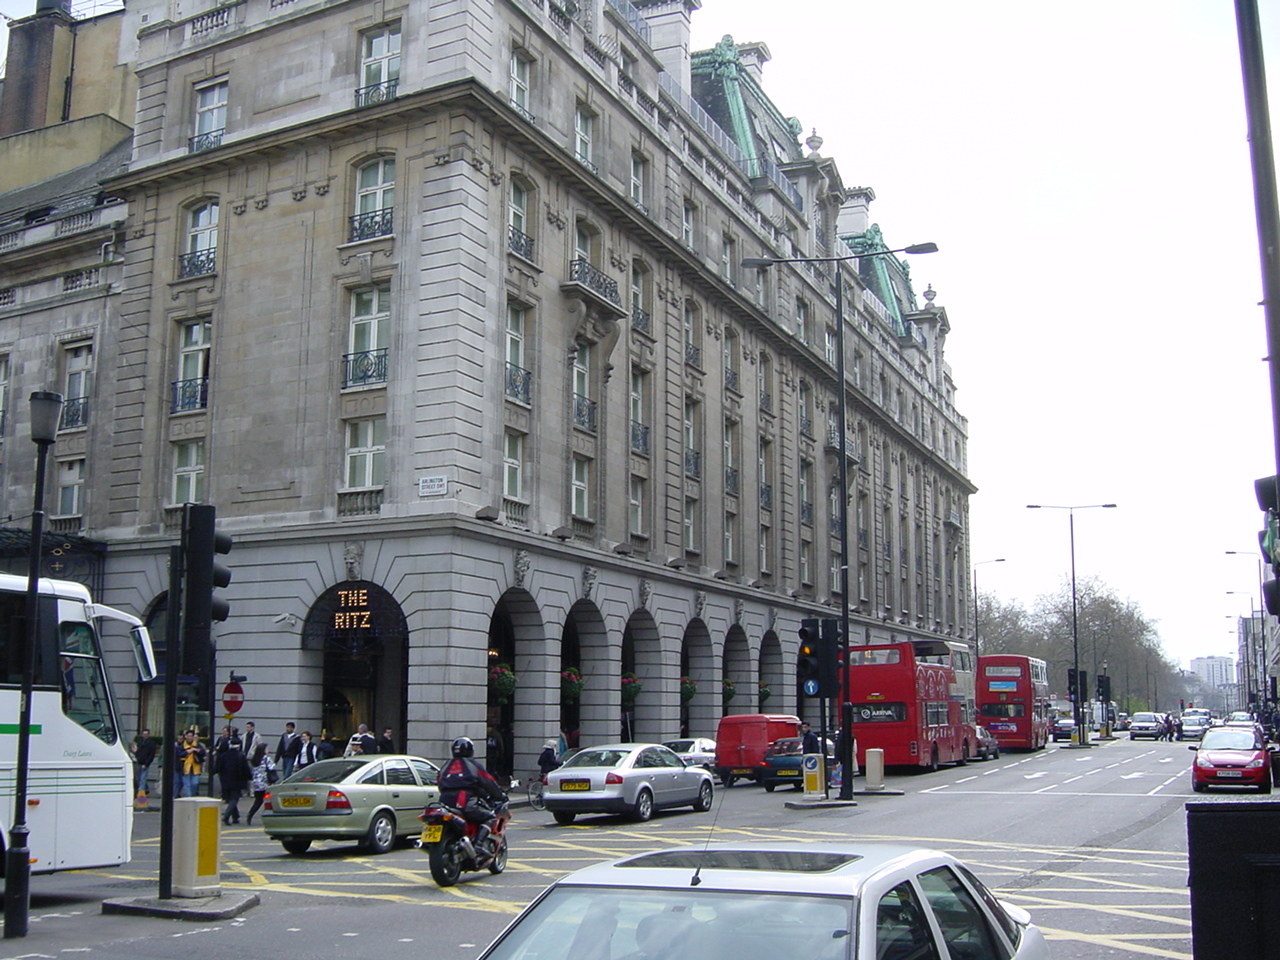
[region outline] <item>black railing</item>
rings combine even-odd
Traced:
[[[739,472],[736,467],[728,466],[725,469],[725,493],[732,495],[737,496],[739,492]]]
[[[596,402],[584,396],[575,393],[573,397],[573,419],[574,425],[592,432],[596,432],[596,420],[597,406]]]
[[[569,267],[569,281],[581,284],[615,305],[620,305],[620,297],[617,281],[609,277],[598,268],[587,260],[579,258],[571,261]]]
[[[220,147],[225,129],[220,127],[219,129],[196,135],[189,138],[189,153],[197,153]]]
[[[692,449],[686,448],[684,454],[684,467],[686,476],[694,479],[700,479],[702,474],[702,456],[700,451]]]
[[[513,252],[526,259],[532,261],[534,252],[534,239],[513,226],[509,226],[509,249]]]
[[[639,307],[633,307],[631,318],[632,330],[648,335],[652,335],[652,324],[649,312]]]
[[[347,387],[387,382],[388,377],[388,347],[343,355],[344,373],[342,386]]]
[[[526,404],[531,404],[531,385],[532,375],[530,371],[507,361],[505,379],[505,396]]]
[[[355,90],[355,107],[360,108],[391,101],[395,99],[397,93],[398,79],[369,85]]]
[[[63,400],[59,429],[65,430],[84,427],[88,425],[89,415],[89,397],[84,397]]]
[[[802,435],[809,437],[813,437],[813,422],[811,417],[801,415],[799,419],[799,428]]]
[[[860,549],[869,549],[869,531],[865,528],[860,528],[857,532],[857,544]]]
[[[772,510],[773,503],[772,490],[772,485],[769,483],[762,483],[759,488],[760,496],[760,505],[762,509],[768,510]]]
[[[216,270],[216,247],[182,254],[179,257],[179,263],[178,278],[182,279],[213,274]]]
[[[800,522],[805,525],[809,526],[813,526],[814,510],[814,504],[810,501],[805,501],[800,503]]]
[[[630,448],[632,452],[646,456],[650,454],[650,429],[648,425],[634,420],[630,422]]]
[[[701,369],[701,349],[692,343],[685,343],[685,360],[687,364],[699,369]]]
[[[207,405],[208,377],[201,377],[177,381],[171,383],[171,412],[175,413],[187,411],[205,409]]]
[[[772,413],[772,397],[771,393],[765,391],[761,391],[760,396],[760,410],[767,413]]]
[[[534,123],[536,120],[535,115],[524,106],[519,103],[515,98],[511,98],[510,103],[513,109],[522,116],[527,122]]]
[[[388,236],[393,233],[393,208],[384,208],[379,210],[355,215],[350,218],[350,230],[349,243],[377,237]]]
[[[726,368],[724,375],[724,385],[726,389],[740,394],[740,376],[737,370],[730,368]]]

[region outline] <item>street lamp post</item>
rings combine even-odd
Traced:
[[[972,564],[972,571],[974,602],[973,610],[974,628],[974,657],[981,656],[979,626],[979,603],[978,580],[976,567],[988,563],[1006,562],[1005,558],[997,558],[989,560],[979,561]]]
[[[26,635],[22,653],[22,672],[17,754],[14,791],[14,812],[5,859],[4,908],[4,939],[25,937],[28,931],[30,882],[29,829],[26,822],[31,726],[31,701],[34,682],[35,655],[39,636],[38,620],[39,578],[44,516],[43,503],[48,451],[56,437],[63,397],[56,393],[37,391],[30,395],[31,439],[37,446],[36,470],[30,538],[26,606]]]
[[[845,326],[843,306],[843,275],[838,265],[835,270],[836,348],[837,355],[839,455],[838,479],[840,492],[840,549],[841,633],[840,646],[843,669],[840,686],[842,736],[838,737],[840,745],[841,782],[840,800],[853,800],[852,773],[854,766],[852,719],[852,706],[847,697],[847,677],[850,641],[849,564],[848,504],[849,500],[847,418],[847,394],[845,352]],[[902,248],[836,257],[800,258],[745,258],[740,264],[745,269],[767,269],[778,263],[838,263],[899,253],[911,255],[937,252],[937,244],[931,242],[911,245]]]
[[[1074,514],[1075,510],[1098,508],[1116,508],[1116,503],[1075,505],[1058,505],[1028,504],[1027,509],[1066,509],[1069,515],[1072,611],[1072,638],[1073,666],[1077,680],[1076,692],[1073,698],[1073,714],[1080,746],[1089,746],[1088,729],[1084,722],[1081,706],[1082,693],[1087,694],[1087,690],[1080,690],[1084,685],[1080,683],[1078,628],[1078,605],[1074,537]]]

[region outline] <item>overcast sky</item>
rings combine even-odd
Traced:
[[[704,0],[694,16],[694,48],[706,49],[725,35],[768,45],[765,88],[782,112],[825,138],[821,153],[836,160],[845,184],[874,188],[873,216],[892,246],[934,240],[941,252],[912,260],[917,293],[931,282],[952,323],[946,354],[958,385],[957,404],[970,423],[972,560],[1006,559],[978,567],[979,589],[1028,606],[1070,578],[1068,511],[1028,511],[1026,504],[1118,504],[1118,509],[1075,512],[1077,575],[1095,575],[1156,622],[1169,658],[1184,665],[1195,655],[1235,655],[1235,619],[1259,606],[1254,478],[1275,473],[1259,262],[1238,45],[1232,0],[974,0],[805,0],[784,6],[773,0]],[[1280,99],[1280,0],[1260,3],[1273,104]]]
[[[768,45],[765,88],[783,113],[820,133],[847,186],[871,186],[878,195],[871,212],[893,246],[934,240],[941,252],[912,260],[917,292],[932,283],[952,322],[947,352],[970,428],[972,558],[979,566],[982,591],[1027,605],[1063,584],[1071,566],[1066,511],[1026,511],[1026,504],[1118,504],[1118,509],[1076,512],[1077,575],[1096,575],[1155,620],[1171,660],[1235,653],[1234,618],[1259,605],[1253,479],[1275,472],[1258,254],[1234,9],[1232,0],[796,0],[704,0],[693,16],[695,49],[709,48],[723,36]],[[1260,0],[1264,39],[1273,81],[1280,76],[1280,0]],[[0,12],[23,17],[34,11],[34,0],[0,0]]]

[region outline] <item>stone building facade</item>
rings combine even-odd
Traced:
[[[455,735],[497,738],[498,765],[527,771],[546,737],[650,740],[713,733],[723,712],[815,712],[794,689],[800,619],[834,615],[841,601],[834,281],[844,282],[851,610],[855,642],[970,635],[966,435],[943,352],[950,320],[928,291],[919,305],[905,261],[892,254],[869,215],[871,189],[847,187],[816,136],[779,114],[762,89],[767,47],[725,40],[711,51],[688,52],[696,0],[421,0],[335,3],[277,0],[182,5],[143,0],[121,12],[120,49],[137,87],[128,170],[102,176],[102,191],[126,210],[99,321],[72,325],[90,343],[92,420],[54,449],[83,472],[74,513],[52,511],[60,529],[105,545],[104,599],[162,625],[168,560],[184,500],[216,504],[220,528],[234,538],[231,618],[216,627],[217,675],[246,674],[246,713],[268,732],[289,721],[342,736],[364,721],[416,752],[438,757]],[[68,321],[39,313],[23,291],[42,280],[36,268],[0,315],[5,361],[66,351]],[[9,365],[12,396],[65,384],[75,358],[59,355],[58,364]],[[18,514],[30,465],[4,451],[6,512]],[[131,690],[128,703],[158,729],[159,691]],[[836,258],[860,259],[743,269],[745,257]],[[22,214],[0,195],[0,257]],[[641,692],[624,700],[622,678],[634,676]]]

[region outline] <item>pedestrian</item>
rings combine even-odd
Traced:
[[[278,772],[275,764],[268,754],[267,744],[260,739],[249,758],[252,772],[251,785],[254,799],[246,818],[246,825],[251,826],[253,817],[263,804],[265,795],[271,784],[278,781]]]
[[[322,728],[322,733],[316,744],[316,754],[318,759],[332,759],[337,753],[336,746],[326,729]]]
[[[299,770],[316,762],[322,758],[318,753],[318,746],[313,741],[311,731],[303,731],[294,766],[294,770]]]
[[[358,725],[356,733],[352,735],[348,743],[344,756],[350,757],[365,754],[372,754],[377,752],[376,740],[370,733],[367,725],[363,723]]]
[[[537,761],[541,775],[544,777],[550,772],[562,766],[558,753],[558,738],[548,738],[544,743]]]
[[[822,752],[822,748],[817,734],[813,732],[808,722],[803,722],[801,726],[802,750],[802,754],[818,754]]]
[[[260,738],[256,731],[256,724],[252,721],[245,722],[245,731],[241,738],[243,754],[247,757],[252,757],[259,742]]]
[[[397,752],[395,746],[392,728],[385,728],[376,742],[376,752],[383,754],[393,754]]]
[[[242,750],[242,741],[233,735],[229,740],[226,748],[218,757],[215,764],[215,770],[218,774],[224,808],[222,818],[224,825],[238,824],[240,820],[238,803],[252,779],[252,769]]]
[[[200,777],[208,756],[206,748],[199,742],[197,732],[193,729],[186,732],[175,753],[175,776],[180,777],[181,789],[176,792],[179,797],[194,797],[198,795]]]
[[[295,732],[295,724],[287,721],[284,732],[280,737],[273,761],[279,766],[283,766],[283,775],[286,779],[291,775],[297,757],[300,740]]]
[[[157,755],[158,743],[151,735],[149,729],[144,728],[131,744],[131,751],[136,764],[135,775],[135,794],[149,795],[149,770]]]

